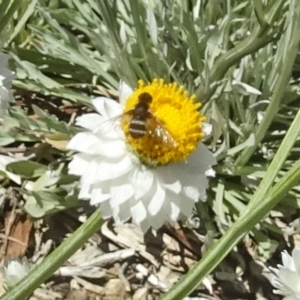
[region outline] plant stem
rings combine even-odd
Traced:
[[[256,141],[254,146],[245,148],[235,162],[235,167],[241,167],[245,165],[251,157],[259,144],[265,136],[268,129],[279,109],[283,97],[286,92],[295,60],[299,50],[300,32],[300,1],[292,1],[290,5],[290,12],[288,27],[285,34],[280,42],[282,46],[278,51],[279,55],[281,55],[281,61],[277,66],[276,75],[278,78],[274,86],[273,94],[269,105],[266,111],[262,122],[258,125],[255,136]]]
[[[29,274],[17,284],[14,288],[10,290],[6,293],[0,298],[2,300],[23,300],[31,294],[38,287],[50,277],[61,265],[83,245],[95,232],[99,230],[103,222],[100,211],[98,208],[89,219],[82,225],[67,239],[63,243],[44,259],[42,263],[33,268]]]
[[[282,8],[284,1],[281,0],[276,2],[273,6],[268,19],[268,23],[264,22],[262,24],[258,23],[254,28],[250,36],[245,39],[238,44],[236,46],[225,53],[217,60],[212,69],[209,81],[212,85],[207,88],[203,88],[201,85],[196,91],[196,93],[199,99],[204,99],[209,100],[214,93],[218,85],[218,83],[224,76],[228,70],[230,68],[236,63],[237,63],[244,57],[249,54],[253,53],[266,45],[272,41],[279,38],[281,32],[279,26],[273,26],[273,22],[277,21],[278,13],[282,12]]]
[[[163,300],[167,300],[182,299],[193,291],[199,284],[227,255],[233,248],[253,226],[267,214],[270,210],[273,207],[289,192],[292,187],[299,183],[300,173],[300,160],[294,164],[292,169],[285,174],[281,179],[268,193],[263,201],[252,210],[247,209],[221,239],[214,244],[212,246],[204,255],[202,259],[170,290],[158,299]]]

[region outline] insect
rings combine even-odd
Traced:
[[[173,148],[177,146],[177,144],[175,140],[169,131],[165,127],[162,122],[153,115],[150,109],[150,105],[152,102],[152,97],[149,93],[145,92],[138,95],[138,101],[134,108],[122,114],[105,121],[96,128],[95,131],[98,131],[100,127],[102,132],[109,129],[110,125],[114,125],[119,124],[122,128],[128,124],[128,133],[132,139],[139,139],[144,137],[148,137],[152,139],[156,143],[163,143],[163,144]]]
[[[154,139],[158,142],[166,144],[171,147],[176,146],[176,141],[165,127],[160,120],[159,120],[151,113],[150,109],[150,105],[152,101],[152,97],[149,93],[145,92],[139,95],[138,102],[135,107],[131,110],[124,113],[121,120],[123,124],[128,122],[129,124],[128,131],[130,136],[134,139],[138,139],[147,136]]]
[[[149,93],[145,92],[138,95],[138,102],[133,109],[129,110],[122,114],[105,121],[95,128],[93,132],[98,132],[99,129],[103,133],[109,131],[112,125],[114,128],[116,125],[122,127],[128,125],[128,133],[132,139],[139,139],[144,137],[148,137],[154,141],[154,143],[161,143],[168,146],[172,148],[176,148],[177,144],[175,140],[169,131],[165,127],[163,123],[153,115],[150,109],[150,105],[152,102],[152,97]]]
[[[151,113],[149,107],[152,101],[152,96],[147,93],[143,93],[139,95],[139,100],[135,107],[130,111],[124,114],[123,117],[123,122],[125,121],[127,117],[131,118],[131,120],[129,120],[129,133],[131,137],[136,139],[145,136],[149,130],[154,130],[150,128],[149,127],[149,118],[154,119],[154,117]]]

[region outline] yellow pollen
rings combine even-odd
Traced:
[[[139,158],[144,163],[149,166],[154,166],[165,165],[172,162],[176,162],[184,160],[196,149],[200,140],[205,135],[202,129],[202,124],[205,120],[205,116],[202,116],[198,111],[202,103],[195,103],[195,95],[189,96],[184,87],[174,83],[166,84],[163,79],[154,79],[151,84],[147,84],[141,80],[138,83],[138,87],[127,100],[125,106],[121,125],[126,137],[127,144],[130,148]],[[141,105],[146,115],[136,108]],[[151,101],[144,100],[148,98]]]

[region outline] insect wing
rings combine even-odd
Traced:
[[[133,115],[132,110],[131,110],[127,112],[122,114],[120,120],[121,118],[121,124],[124,125],[126,124],[130,124],[133,117]]]
[[[124,122],[130,122],[131,116],[130,112],[126,112],[128,113],[123,113],[104,121],[95,128],[94,133],[98,133],[105,134],[111,132],[112,130],[115,131],[119,130],[121,128],[121,124]]]
[[[119,118],[120,120],[121,115],[119,115],[112,118],[106,120],[102,122],[95,128],[93,132],[96,134],[104,134],[108,133],[112,130],[115,130],[118,123]]]
[[[167,144],[169,146],[175,148],[177,145],[176,141],[168,130],[164,127],[163,123],[153,116],[152,116],[148,118],[147,119],[147,127],[146,125],[147,134],[151,137],[158,140],[161,143]]]

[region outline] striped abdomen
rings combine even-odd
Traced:
[[[143,93],[139,95],[139,101],[132,111],[132,117],[131,121],[129,125],[129,132],[132,138],[140,138],[144,136],[147,132],[147,118],[151,116],[151,114],[149,111],[149,106],[152,101],[152,98],[150,94],[146,93]]]

